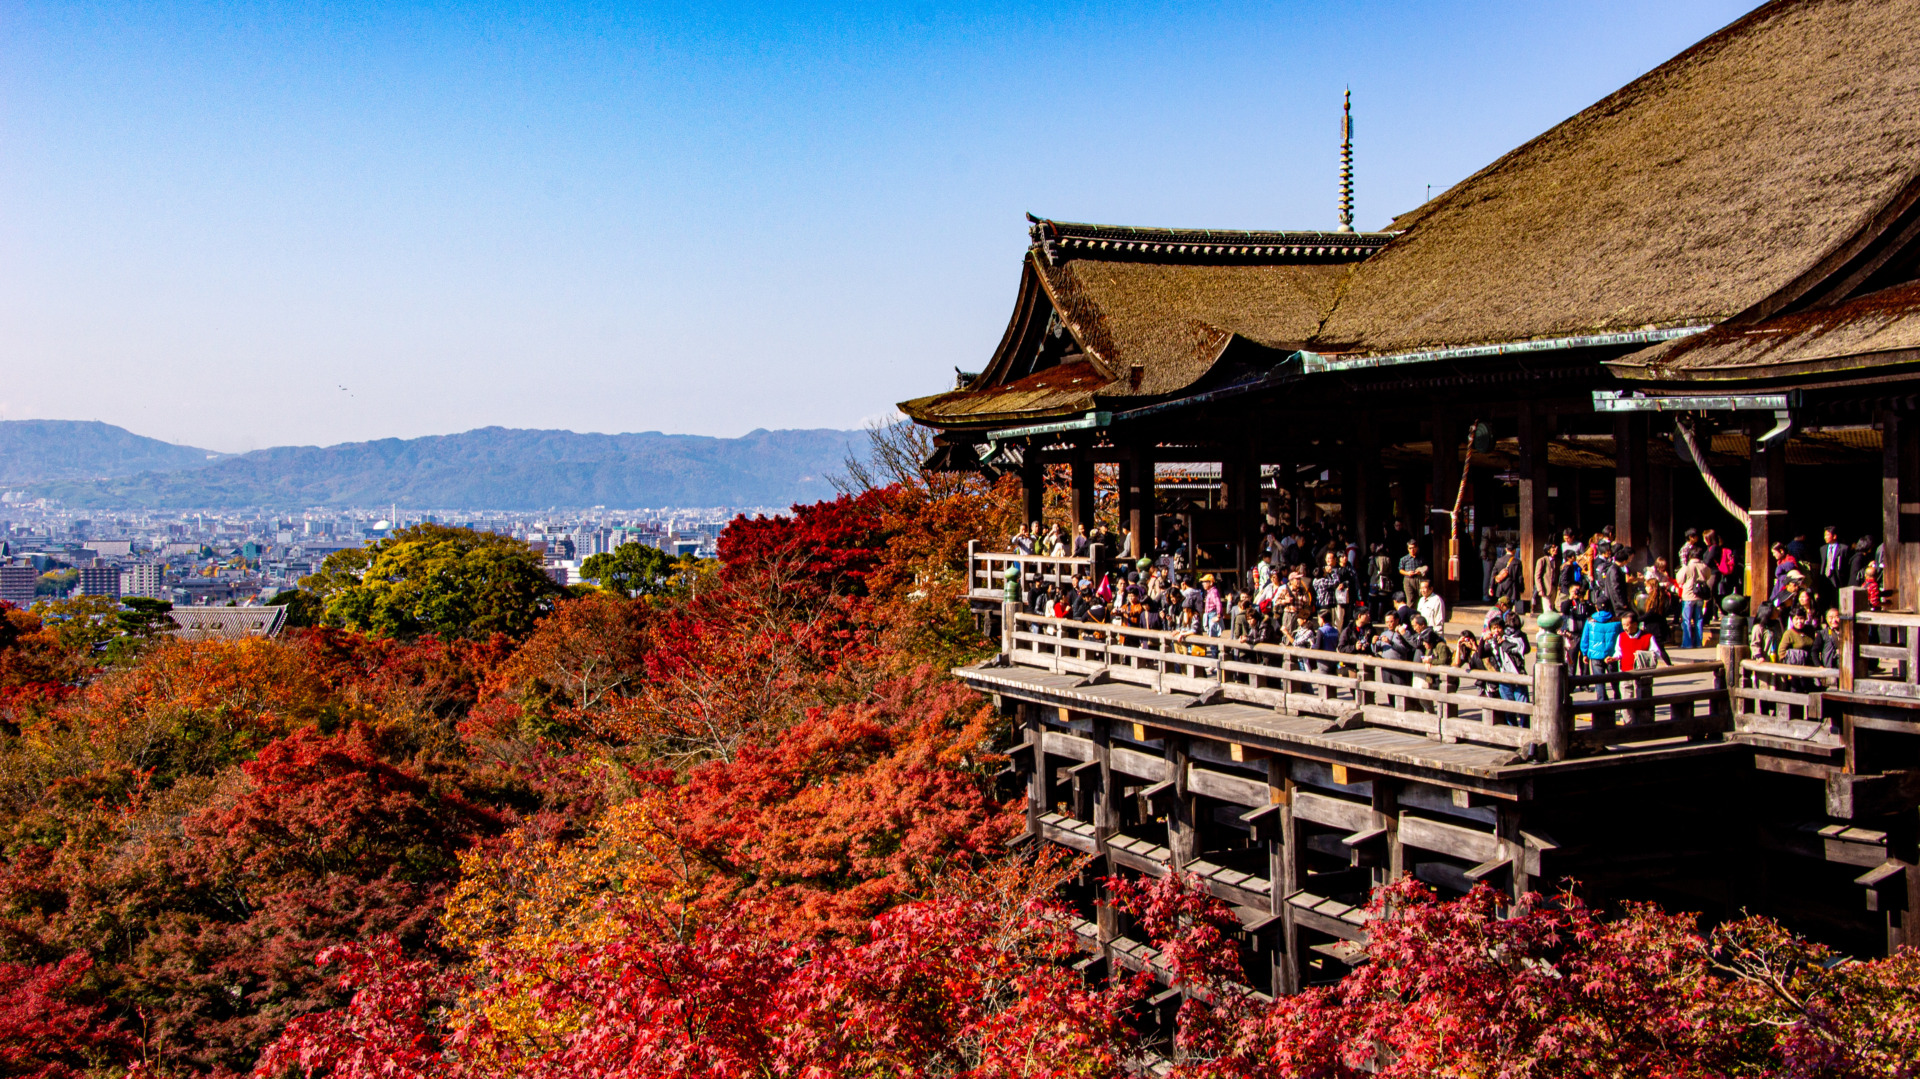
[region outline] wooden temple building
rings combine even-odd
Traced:
[[[1450,891],[1487,881],[1520,894],[1573,878],[1592,899],[1647,898],[1715,917],[1751,908],[1862,955],[1920,938],[1920,478],[1920,0],[1786,0],[1763,6],[1376,232],[1134,228],[1033,220],[1006,334],[980,372],[901,409],[938,433],[931,468],[1017,470],[1037,518],[1049,466],[1064,466],[1070,517],[1090,523],[1109,477],[1136,555],[1179,520],[1203,569],[1244,574],[1270,522],[1334,514],[1370,542],[1395,522],[1439,551],[1468,527],[1493,527],[1517,544],[1526,566],[1560,528],[1612,529],[1644,558],[1672,554],[1685,527],[1713,528],[1744,547],[1749,595],[1769,587],[1769,543],[1829,525],[1883,542],[1890,611],[1843,593],[1849,642],[1839,668],[1776,668],[1729,638],[1716,662],[1664,668],[1626,701],[1596,700],[1596,679],[1571,676],[1546,639],[1519,702],[1485,695],[1501,677],[1426,679],[1379,659],[1334,665],[1284,647],[1223,643],[1199,651],[1162,633],[1063,623],[1002,605],[1001,571],[1059,575],[1093,567],[1006,554],[1004,537],[977,537],[974,594],[1004,642],[997,659],[956,673],[1017,717],[1016,767],[1029,796],[1030,835],[1095,857],[1079,892],[1090,963],[1154,968],[1154,957],[1097,895],[1104,874],[1194,871],[1242,914],[1249,978],[1274,994],[1338,977],[1357,958],[1368,888],[1405,871]],[[1450,514],[1465,469],[1466,513]]]

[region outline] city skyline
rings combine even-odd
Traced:
[[[0,418],[91,418],[219,452],[456,432],[487,426],[737,435],[754,428],[851,428],[989,354],[1004,325],[1005,268],[1022,250],[1023,212],[1128,224],[1324,228],[1335,219],[1340,91],[1354,88],[1359,227],[1374,229],[1740,13],[1740,4],[1626,5],[1604,11],[1464,3],[1409,8],[1138,4],[1103,8],[584,9],[250,9],[21,6],[10,13],[0,123],[13,151],[0,167],[1,337],[11,379],[0,390]]]

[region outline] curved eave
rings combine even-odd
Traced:
[[[1110,384],[1091,363],[1077,361],[1047,369],[1005,386],[953,390],[899,403],[900,410],[916,422],[943,428],[1014,425],[1082,414],[1092,407],[1095,394]]]
[[[1842,372],[1878,370],[1910,364],[1920,352],[1920,282],[1907,282],[1829,303],[1762,317],[1760,308],[1744,312],[1695,338],[1643,349],[1612,361],[1609,366],[1623,379],[1641,381],[1692,382],[1754,381],[1830,375]]]
[[[1623,380],[1677,383],[1759,383],[1829,374],[1880,370],[1920,363],[1920,348],[1902,348],[1764,364],[1737,363],[1664,367],[1657,364],[1639,364],[1616,360],[1607,365]]]
[[[1013,426],[1084,415],[1094,404],[1090,393],[1085,401],[1076,405],[1065,405],[1035,409],[979,412],[950,412],[938,409],[934,398],[923,398],[899,403],[897,407],[912,420],[923,425],[944,430],[969,430]]]

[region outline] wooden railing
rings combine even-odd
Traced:
[[[1467,741],[1521,749],[1555,742],[1578,751],[1658,738],[1707,738],[1729,729],[1731,720],[1721,665],[1704,663],[1569,680],[1558,670],[1527,675],[1449,667],[1351,654],[1025,614],[1009,609],[1002,651],[1010,663],[1144,686],[1163,693],[1210,694],[1302,715],[1327,717],[1343,727],[1357,724],[1394,728],[1445,742]],[[1572,681],[1597,690],[1594,700],[1580,700],[1563,689]],[[1602,685],[1622,685],[1625,699],[1597,696]],[[1698,682],[1704,677],[1709,684],[1672,689],[1677,681]],[[1654,692],[1659,682],[1672,691]]]
[[[1733,693],[1736,730],[1745,734],[1837,745],[1839,738],[1823,713],[1823,694],[1840,683],[1842,669],[1773,663],[1764,660],[1742,659],[1739,663],[1739,677]]]
[[[1795,720],[1818,719],[1821,713],[1819,697],[1825,691],[1837,686],[1843,673],[1840,669],[1745,659],[1740,662],[1740,680],[1735,693],[1739,715],[1776,717]]]
[[[1849,588],[1839,591],[1844,640],[1837,688],[1842,691],[1870,695],[1912,697],[1920,696],[1920,614],[1865,610],[1864,589]]]
[[[973,598],[999,600],[1004,593],[1006,570],[1018,566],[1025,588],[1039,584],[1066,585],[1078,577],[1092,577],[1099,553],[1097,549],[1091,556],[1057,558],[1011,551],[988,552],[977,549],[976,543],[970,540],[968,554],[970,594]]]
[[[1707,661],[1569,678],[1570,707],[1576,717],[1588,717],[1588,727],[1574,729],[1574,744],[1588,748],[1673,737],[1705,738],[1729,730],[1731,717],[1724,667],[1720,663]]]

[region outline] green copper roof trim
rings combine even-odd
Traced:
[[[1617,412],[1752,411],[1779,411],[1797,407],[1801,402],[1801,391],[1771,393],[1647,396],[1629,396],[1629,391],[1594,390],[1593,397],[1595,411],[1604,413]]]
[[[1583,348],[1655,343],[1693,335],[1709,329],[1712,323],[1679,327],[1520,341],[1339,359],[1304,350],[1299,353],[1305,373],[1335,372],[1448,360],[1533,352],[1556,351]]]
[[[997,442],[1007,439],[1060,433],[1106,427],[1110,425],[1113,413],[1104,411],[1090,411],[1079,419],[1027,426],[990,430],[987,434],[988,442]]]

